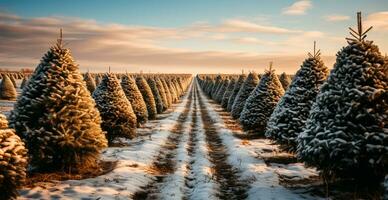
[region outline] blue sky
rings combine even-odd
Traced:
[[[388,32],[388,0],[339,0],[315,1],[275,0],[271,1],[247,0],[197,0],[193,1],[173,0],[126,0],[106,1],[102,0],[64,1],[40,0],[34,1],[22,0],[12,1],[2,0],[0,4],[0,14],[16,16],[20,19],[4,18],[3,22],[6,26],[0,28],[6,30],[1,39],[9,40],[8,45],[14,45],[15,50],[10,52],[0,49],[0,67],[35,66],[51,41],[55,40],[54,29],[64,28],[65,36],[71,41],[69,46],[82,69],[93,67],[97,70],[103,70],[109,62],[117,70],[126,69],[133,70],[146,69],[146,71],[189,71],[194,73],[207,72],[216,72],[223,68],[227,72],[235,73],[244,68],[262,72],[270,59],[279,64],[279,71],[295,72],[316,39],[330,68],[333,63],[335,54],[346,42],[344,38],[349,36],[347,27],[355,25],[355,12],[362,11],[367,24],[376,26],[369,37],[379,45],[382,52],[388,52],[388,40],[386,36]],[[16,45],[20,44],[20,38],[15,38],[15,24],[24,24],[17,29],[26,29],[25,38],[31,38],[30,51]],[[94,59],[108,50],[110,55],[99,62]],[[131,60],[122,58],[126,51],[133,56]],[[37,28],[40,32],[34,34],[29,33]],[[36,45],[38,41],[48,41],[44,44]],[[87,36],[101,33],[101,37]],[[23,56],[20,63],[16,62],[19,56]],[[111,48],[118,48],[113,55]],[[118,44],[124,37],[126,42]],[[3,61],[8,58],[15,61]],[[47,31],[48,27],[54,30]],[[172,59],[175,55],[178,59]]]

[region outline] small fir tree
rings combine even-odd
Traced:
[[[236,97],[232,107],[231,114],[234,119],[236,119],[240,118],[240,115],[244,107],[246,101],[250,95],[257,85],[259,81],[259,79],[256,73],[253,72],[248,74],[248,76],[241,87]]]
[[[142,124],[146,123],[148,119],[148,113],[146,104],[140,91],[138,88],[134,79],[127,75],[126,75],[122,77],[121,85],[123,90],[127,98],[130,102],[137,119],[137,125],[138,127]]]
[[[136,83],[142,95],[147,108],[148,114],[148,118],[149,120],[153,120],[156,119],[157,114],[157,110],[156,105],[153,94],[150,87],[147,82],[143,77],[144,76],[138,76],[136,79]]]
[[[235,84],[232,92],[228,101],[227,110],[227,111],[231,112],[232,110],[233,104],[238,93],[245,81],[245,79],[248,77],[244,74],[241,74]]]

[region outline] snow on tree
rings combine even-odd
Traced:
[[[27,83],[28,79],[26,76],[24,76],[21,84],[20,88],[23,89]]]
[[[178,83],[176,78],[174,78],[173,77],[172,82],[174,85],[176,89],[178,98],[180,97],[183,92],[183,87],[182,89]]]
[[[93,93],[96,88],[96,84],[95,81],[88,72],[84,75],[84,80],[86,84],[87,88],[90,92],[91,93]]]
[[[221,85],[216,95],[216,102],[221,103],[222,99],[223,96],[225,92],[227,87],[229,84],[229,79],[224,79],[226,80],[223,80]]]
[[[102,120],[101,126],[103,130],[107,132],[106,136],[110,145],[116,137],[123,137],[132,139],[136,136],[136,132],[137,122],[136,116],[129,101],[126,97],[124,92],[116,76],[110,73],[105,75],[99,85],[93,93],[93,98],[95,99],[97,107],[100,113]]]
[[[164,111],[168,109],[170,105],[169,104],[168,100],[167,99],[166,92],[163,85],[162,81],[158,77],[154,77],[154,80],[156,84],[158,90],[163,104],[162,104],[163,106],[162,111]]]
[[[302,131],[304,127],[312,105],[319,91],[320,86],[325,82],[328,74],[328,69],[324,64],[320,56],[320,52],[315,50],[315,41],[314,44],[314,53],[312,56],[309,52],[309,57],[305,60],[296,74],[291,84],[285,94],[281,99],[276,107],[269,120],[267,125],[266,136],[277,141],[285,151],[295,152],[297,147],[297,137]]]
[[[228,101],[227,110],[227,111],[231,112],[232,110],[233,104],[238,93],[245,81],[245,79],[248,77],[244,74],[241,74],[235,84],[232,92]]]
[[[144,100],[142,95],[134,79],[128,76],[128,75],[124,75],[122,79],[121,84],[123,90],[127,98],[130,102],[135,115],[136,115],[137,121],[137,126],[139,127],[141,123],[142,124],[146,123],[148,119],[148,114],[147,107]]]
[[[12,82],[8,75],[4,74],[6,75],[3,75],[3,78],[0,85],[0,97],[1,99],[10,100],[15,100],[17,96],[17,93],[13,83]]]
[[[148,114],[148,119],[152,120],[156,119],[157,114],[157,110],[156,105],[153,94],[150,87],[147,82],[144,78],[143,76],[138,76],[136,79],[136,83],[142,95],[147,108]]]
[[[101,80],[101,78],[99,74],[96,74],[95,79],[95,83],[96,87],[100,84]]]
[[[298,155],[307,165],[314,166],[321,171],[323,176],[333,176],[337,178],[353,178],[364,184],[379,184],[387,173],[388,165],[388,112],[388,78],[385,74],[388,67],[388,63],[379,51],[378,46],[369,41],[365,40],[366,34],[371,28],[363,32],[361,21],[361,13],[357,13],[358,23],[357,32],[350,28],[353,38],[347,38],[348,45],[338,52],[336,62],[327,80],[322,86],[310,113],[305,129],[298,137]]]
[[[14,74],[9,74],[8,76],[10,79],[15,89],[16,87],[17,89],[17,86],[15,78],[13,75]]]
[[[244,107],[246,101],[250,95],[257,85],[259,81],[259,79],[256,73],[252,72],[251,72],[246,79],[242,85],[238,93],[237,94],[232,107],[231,114],[234,119],[236,119],[240,118],[240,115]]]
[[[16,135],[13,129],[9,129],[7,124],[8,124],[6,117],[2,114],[0,114],[0,187],[1,199],[15,199],[18,195],[17,188],[23,185],[26,177],[27,157],[27,150],[19,136]]]
[[[19,97],[10,116],[9,124],[24,141],[29,152],[30,165],[36,169],[45,170],[84,171],[97,166],[101,150],[107,146],[107,141],[103,132],[100,127],[101,119],[95,103],[86,87],[85,83],[81,74],[71,55],[70,50],[63,47],[61,36],[56,45],[52,46],[42,59],[40,63],[35,70],[23,91]]]
[[[245,104],[242,111],[239,119],[242,126],[244,130],[248,131],[249,130],[255,131],[255,134],[263,135],[269,118],[281,97],[283,96],[284,90],[275,72],[272,68],[272,62],[269,68],[261,78],[259,83],[256,88],[252,91]]]
[[[166,96],[168,103],[168,107],[171,107],[173,103],[173,100],[172,93],[171,93],[166,81],[165,77],[161,78],[160,79],[163,85],[163,87],[165,91]]]
[[[175,88],[173,88],[170,78],[169,80],[167,77],[166,82],[166,83],[170,92],[172,100],[173,103],[177,102],[178,99],[177,94]]]
[[[225,109],[227,108],[228,102],[233,92],[234,87],[236,83],[236,81],[233,77],[229,82],[226,88],[223,96],[221,102],[221,106]]]
[[[162,98],[160,94],[157,86],[155,81],[153,77],[148,77],[147,80],[147,82],[152,92],[154,99],[154,100],[156,104],[157,113],[159,114],[163,112],[163,103]]]
[[[214,100],[216,96],[217,90],[219,89],[221,82],[222,84],[222,79],[221,75],[218,75],[215,80],[215,82],[212,88],[211,89],[209,96]]]
[[[286,91],[288,88],[291,82],[291,78],[285,73],[283,72],[280,76],[279,80],[280,80],[281,83],[284,90]]]

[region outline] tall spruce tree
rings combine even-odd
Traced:
[[[291,82],[291,78],[285,73],[283,72],[280,76],[279,80],[280,80],[281,83],[284,90],[286,91],[288,88]]]
[[[3,74],[3,78],[0,84],[0,97],[1,99],[10,100],[15,100],[17,96],[17,93],[15,88],[14,85],[9,77],[5,74],[4,76]]]
[[[101,126],[103,130],[107,132],[106,136],[111,145],[115,138],[119,137],[123,137],[133,139],[136,135],[136,131],[137,121],[136,116],[129,101],[126,97],[124,92],[117,78],[114,74],[109,73],[105,75],[99,85],[93,93],[93,97],[95,100],[102,119],[102,123]]]
[[[163,87],[165,91],[166,96],[168,104],[168,107],[171,107],[173,103],[173,99],[172,94],[170,91],[170,90],[166,82],[166,78],[164,77],[160,78],[160,79],[163,85]]]
[[[328,74],[328,69],[324,64],[320,56],[320,52],[315,50],[315,41],[314,44],[314,53],[313,55],[309,53],[309,57],[305,60],[296,74],[291,84],[285,94],[281,99],[276,107],[269,120],[267,125],[266,136],[277,141],[285,151],[295,152],[297,147],[297,137],[302,131],[304,127],[313,103],[319,91],[320,86],[325,82]]]
[[[0,178],[0,189],[1,199],[16,199],[17,195],[18,195],[17,188],[23,185],[26,177],[27,160],[28,158],[27,154],[27,150],[19,136],[16,135],[13,129],[8,129],[8,123],[6,117],[2,114],[0,114]]]
[[[170,78],[166,78],[166,83],[168,87],[172,100],[173,103],[176,103],[178,99],[176,90],[175,89],[172,85],[171,83],[171,79]]]
[[[224,79],[226,80],[223,80],[222,84],[218,91],[216,95],[216,102],[221,103],[222,101],[222,97],[223,97],[227,87],[229,84],[229,79]]]
[[[239,119],[242,126],[244,130],[250,130],[255,131],[255,134],[263,135],[269,118],[278,102],[284,93],[284,90],[275,72],[272,68],[272,62],[269,68],[261,78],[259,83],[249,96],[245,103]]]
[[[259,81],[259,79],[256,73],[255,72],[251,72],[246,79],[242,85],[238,93],[237,94],[232,107],[231,114],[234,119],[236,119],[240,118],[240,115],[244,107],[246,101],[250,95],[257,85]]]
[[[350,178],[354,178],[362,183],[375,184],[383,180],[388,168],[388,112],[388,77],[384,74],[388,68],[388,64],[372,41],[365,40],[366,34],[371,28],[363,32],[361,21],[361,13],[357,13],[358,23],[358,30],[356,31],[350,28],[353,38],[347,38],[348,45],[338,52],[336,62],[326,82],[322,86],[313,105],[304,130],[298,137],[298,156],[308,165],[317,167],[324,176],[330,176]]]
[[[147,107],[144,100],[142,95],[136,84],[135,80],[131,77],[127,75],[126,75],[122,77],[121,85],[123,90],[127,98],[130,102],[137,119],[137,125],[138,127],[142,124],[146,123],[148,119],[148,114]]]
[[[169,107],[170,106],[167,98],[166,92],[163,85],[162,81],[158,77],[154,77],[155,82],[161,98],[163,103],[163,111],[167,110]]]
[[[230,82],[229,80],[228,86],[227,86],[221,101],[221,106],[225,109],[227,108],[228,102],[233,92],[234,87],[236,83],[236,80],[233,78],[231,78]]]
[[[233,104],[238,93],[245,81],[245,79],[248,77],[244,74],[241,74],[235,84],[232,92],[228,101],[227,110],[227,111],[231,112],[232,110]]]
[[[86,84],[87,88],[90,92],[91,93],[93,93],[96,88],[96,84],[94,79],[91,76],[89,72],[87,72],[84,76],[84,80]]]
[[[156,105],[153,94],[150,87],[147,82],[144,78],[143,76],[138,76],[136,79],[136,83],[142,95],[147,108],[148,114],[148,118],[149,120],[153,120],[156,119],[157,114],[157,110]]]
[[[44,170],[49,169],[71,171],[87,170],[91,167],[96,167],[101,150],[107,146],[107,141],[103,132],[100,127],[101,119],[95,103],[86,87],[85,83],[81,74],[71,55],[70,50],[63,47],[61,36],[56,45],[50,48],[43,58],[35,70],[14,107],[9,120],[10,125],[25,142],[29,152],[30,162],[31,166],[37,169]]]
[[[147,80],[148,85],[149,85],[153,95],[154,99],[154,100],[156,104],[157,113],[159,114],[163,112],[163,103],[162,98],[160,94],[156,83],[153,77],[148,77]]]

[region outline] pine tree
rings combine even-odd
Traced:
[[[245,74],[241,74],[238,79],[234,86],[233,90],[228,101],[227,110],[227,111],[231,112],[232,110],[233,104],[239,91],[244,83],[247,77]]]
[[[101,80],[101,78],[99,74],[96,74],[95,77],[95,83],[96,87],[100,84]]]
[[[223,80],[223,81],[220,88],[219,89],[216,95],[216,102],[221,103],[222,99],[223,96],[226,90],[226,88],[229,84],[229,79],[227,79]]]
[[[18,195],[17,188],[23,185],[26,177],[27,157],[27,151],[20,137],[16,135],[13,129],[9,129],[7,124],[8,124],[6,117],[2,114],[0,114],[0,170],[0,189],[1,199],[15,199]]]
[[[23,140],[28,148],[31,166],[37,169],[46,170],[84,171],[96,166],[100,155],[100,151],[108,145],[105,136],[100,127],[101,119],[98,111],[95,107],[95,103],[86,87],[81,74],[71,55],[70,50],[63,47],[61,36],[56,45],[50,48],[43,58],[35,70],[15,105],[10,117],[9,124]]]
[[[168,103],[168,107],[171,107],[173,102],[172,93],[171,93],[169,88],[166,82],[165,77],[161,78],[160,79],[163,85],[165,92]]]
[[[9,77],[5,74],[4,76],[3,74],[3,78],[0,85],[0,97],[1,99],[10,100],[15,100],[17,96],[17,93],[15,88],[14,85]]]
[[[257,85],[259,81],[259,79],[256,73],[252,72],[253,73],[250,73],[242,85],[238,93],[237,94],[232,107],[231,113],[233,118],[236,119],[240,118],[240,115],[244,107],[245,103],[247,99],[250,95],[250,93],[254,90]]]
[[[244,130],[250,130],[254,131],[258,134],[263,135],[269,118],[277,104],[280,99],[284,93],[284,90],[275,72],[272,68],[272,62],[268,71],[262,76],[258,85],[252,92],[248,98],[241,113],[239,120]]]
[[[286,91],[288,88],[291,82],[291,80],[289,76],[285,73],[283,72],[280,76],[279,80],[280,80],[281,83],[284,90]]]
[[[215,80],[215,82],[213,86],[209,92],[210,92],[209,95],[214,101],[215,97],[216,93],[219,88],[222,81],[222,79],[221,75],[218,75]]]
[[[87,88],[90,92],[91,93],[93,93],[96,88],[96,84],[95,81],[88,72],[84,75],[84,80],[86,84]]]
[[[123,90],[127,98],[130,102],[137,119],[137,125],[139,128],[140,124],[142,124],[146,123],[148,119],[148,114],[147,107],[144,100],[142,95],[136,84],[135,80],[127,75],[126,75],[122,77],[121,85]]]
[[[28,80],[29,79],[25,76],[22,81],[20,88],[23,89],[26,85]]]
[[[157,113],[159,114],[163,112],[163,103],[162,98],[160,94],[157,86],[155,81],[153,77],[149,77],[147,80],[148,85],[149,85],[153,95],[154,99],[154,100],[156,104]]]
[[[8,76],[10,79],[15,89],[16,87],[17,89],[17,86],[15,78],[13,75],[14,74],[9,74]]]
[[[310,112],[311,106],[315,99],[320,87],[326,80],[328,73],[328,68],[324,64],[320,56],[320,53],[315,51],[315,42],[314,44],[314,53],[312,56],[309,52],[309,57],[303,63],[301,67],[296,74],[291,84],[283,97],[282,97],[270,118],[267,125],[266,136],[277,141],[285,151],[296,152],[298,134],[301,133],[305,125],[305,122]]]
[[[154,79],[158,90],[163,103],[163,108],[162,110],[164,111],[168,109],[170,105],[169,104],[166,94],[166,92],[163,85],[162,80],[161,82],[160,78],[156,77]]]
[[[99,85],[93,93],[93,98],[95,99],[97,107],[100,113],[102,120],[101,128],[108,133],[105,133],[109,143],[112,144],[115,138],[119,137],[123,137],[133,139],[136,135],[136,128],[137,124],[135,112],[134,114],[131,104],[126,97],[124,92],[117,78],[114,74],[106,74]]]
[[[224,94],[221,101],[221,106],[225,109],[227,108],[228,102],[233,92],[233,89],[236,83],[236,81],[233,77],[229,82],[228,86],[227,86]]]
[[[171,83],[171,80],[170,79],[166,79],[166,84],[168,87],[172,100],[173,103],[176,103],[178,99],[176,91],[173,87]]]
[[[143,77],[144,76],[138,76],[136,79],[136,83],[142,95],[147,108],[148,114],[148,119],[152,120],[156,119],[157,114],[157,110],[156,105],[153,94],[150,87],[147,82]]]
[[[348,45],[338,52],[336,62],[328,78],[327,82],[323,84],[312,107],[305,129],[298,137],[298,155],[306,164],[317,167],[324,176],[333,176],[339,178],[354,178],[362,183],[375,184],[383,180],[388,168],[388,136],[388,106],[387,102],[388,96],[388,77],[384,74],[388,68],[388,64],[372,41],[365,40],[366,34],[371,28],[363,32],[361,21],[361,13],[358,13],[358,31],[351,29],[351,35],[356,38],[347,38]]]

